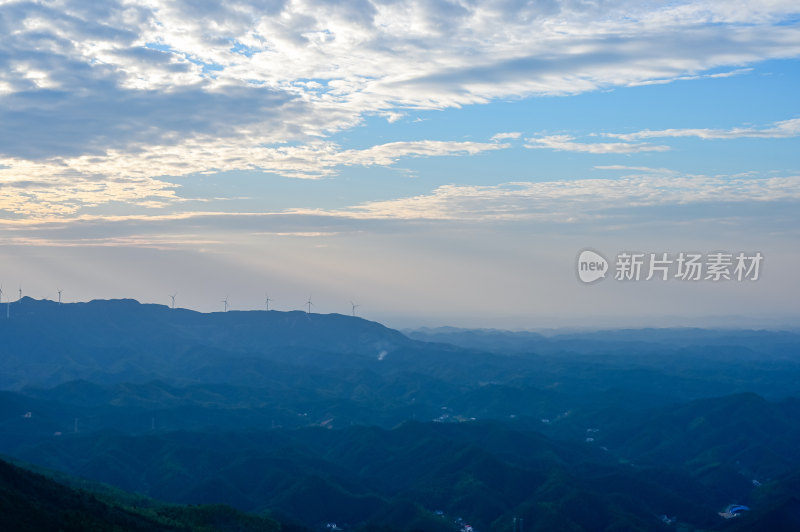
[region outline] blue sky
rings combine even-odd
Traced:
[[[68,301],[121,297],[166,304],[174,292],[178,306],[216,312],[227,295],[233,310],[262,309],[267,292],[278,310],[300,309],[310,295],[318,312],[348,312],[354,300],[362,315],[400,327],[427,325],[520,328],[675,325],[796,326],[800,219],[800,11],[795,2],[469,1],[381,1],[151,2],[5,2],[0,5],[0,234],[0,278],[6,299],[20,288],[31,297],[55,299],[59,287]],[[764,270],[757,282],[600,282],[587,287],[576,280],[575,257],[583,248],[597,249],[611,259],[620,252],[762,252]]]

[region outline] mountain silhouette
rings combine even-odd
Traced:
[[[28,385],[54,385],[71,380],[82,379],[109,382],[137,379],[144,375],[158,375],[178,378],[188,373],[193,359],[208,359],[225,353],[225,357],[251,355],[287,361],[292,357],[320,357],[322,353],[375,358],[384,357],[414,342],[399,332],[365,319],[337,314],[310,314],[300,311],[239,311],[204,313],[152,304],[141,304],[132,299],[106,300],[64,304],[25,297],[10,304],[10,317],[0,316],[0,333],[4,340],[0,346],[0,388],[13,389]]]

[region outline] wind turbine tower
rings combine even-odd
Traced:
[[[62,302],[62,289],[57,289],[58,295],[58,304],[60,305]]]
[[[227,295],[225,299],[221,301],[224,305],[224,312],[227,312],[228,306],[228,297]]]
[[[171,301],[171,308],[174,309],[175,307],[175,298],[177,294],[178,293],[174,293],[176,294],[170,295]]]
[[[306,303],[308,307],[308,314],[312,313],[311,312],[311,308],[313,305],[310,296],[308,300]]]
[[[19,300],[21,300],[22,296],[22,289],[20,286],[19,291]]]
[[[270,299],[268,293],[266,296],[265,302],[266,306],[266,310],[269,311],[269,305],[272,300],[271,297]]]
[[[356,308],[360,307],[360,305],[356,304],[355,303],[351,301],[352,311],[352,316],[356,317]]]

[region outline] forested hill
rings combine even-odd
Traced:
[[[797,332],[681,329],[584,332],[545,336],[528,333],[446,330],[403,333],[351,315],[264,311],[202,313],[123,300],[62,304],[25,298],[0,307],[0,453],[37,465],[179,504],[222,504],[328,532],[328,523],[347,530],[395,529],[440,532],[513,532],[519,518],[532,530],[790,530],[799,517],[797,491],[800,468],[800,337]],[[131,519],[161,526],[163,514],[140,514],[112,500],[98,506],[71,492],[32,491],[23,484],[8,484],[7,500],[25,516],[38,508],[15,503],[48,494],[39,504],[57,509],[64,496],[83,519]],[[733,504],[750,506],[749,513],[725,519],[721,514]]]
[[[245,514],[225,505],[186,506],[160,504],[141,496],[136,497],[117,490],[107,489],[100,493],[68,487],[41,475],[0,460],[0,523],[2,530],[20,532],[61,531],[65,532],[108,531],[174,532],[279,532],[282,526],[274,520]]]
[[[141,304],[134,300],[95,300],[90,302],[65,304],[23,297],[20,301],[0,304],[0,389],[12,389],[27,385],[54,385],[78,378],[88,378],[105,382],[135,379],[145,375],[180,378],[197,359],[205,362],[223,353],[228,357],[250,354],[307,357],[322,353],[378,358],[415,343],[400,333],[375,322],[339,314],[310,314],[300,311],[237,311],[206,313],[151,304]]]

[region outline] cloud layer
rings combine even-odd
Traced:
[[[341,235],[356,235],[407,232],[420,238],[448,223],[453,227],[479,227],[493,234],[503,234],[507,231],[532,232],[537,227],[546,234],[568,234],[573,226],[588,234],[594,228],[607,227],[623,233],[646,224],[658,224],[663,232],[687,222],[696,229],[713,220],[712,226],[748,235],[765,233],[797,235],[797,205],[800,200],[800,175],[761,178],[750,175],[686,175],[666,169],[634,168],[611,165],[600,169],[624,172],[624,176],[567,181],[515,182],[488,186],[455,184],[439,186],[429,193],[383,201],[369,201],[339,209],[289,209],[270,212],[181,212],[153,215],[84,215],[72,218],[0,221],[0,245],[37,245],[67,247],[134,247],[164,249],[221,249],[236,242],[246,246],[249,239],[268,237],[292,237],[326,239]]]
[[[528,138],[525,147],[533,149],[550,149],[560,151],[582,152],[596,154],[625,154],[655,151],[669,151],[669,146],[638,143],[617,142],[611,143],[595,142],[589,143],[575,142],[575,138],[567,135],[553,135],[537,138]]]
[[[800,55],[800,27],[796,22],[796,1],[739,2],[687,1],[655,4],[621,0],[590,2],[567,0],[547,2],[422,0],[333,2],[314,0],[233,1],[213,3],[112,0],[104,3],[66,0],[55,2],[5,2],[0,7],[0,161],[0,209],[17,216],[72,214],[82,206],[114,201],[154,204],[177,199],[175,191],[158,176],[253,168],[293,177],[320,177],[348,165],[390,165],[399,157],[481,152],[492,148],[485,144],[418,140],[350,150],[327,142],[332,133],[353,128],[369,116],[383,116],[392,123],[420,109],[442,109],[510,97],[567,94],[683,78],[720,68]],[[798,130],[794,120],[767,129],[734,131],[696,130],[647,131],[618,137],[625,142],[582,144],[565,135],[531,139],[529,146],[594,153],[628,153],[665,150],[665,146],[629,143],[636,139],[692,135],[704,138],[787,135]],[[516,133],[504,133],[493,140],[516,139]]]
[[[693,176],[646,169],[645,173],[638,173],[620,178],[584,179],[571,181],[529,182],[509,183],[493,186],[444,185],[429,194],[387,201],[369,202],[343,210],[334,211],[314,210],[293,210],[298,214],[309,214],[368,219],[437,220],[538,220],[548,222],[571,222],[603,217],[607,211],[624,212],[643,207],[650,207],[713,203],[800,201],[800,176],[761,178],[749,176]]]
[[[647,130],[626,134],[608,134],[606,135],[628,141],[648,138],[689,137],[694,137],[702,139],[722,139],[755,138],[773,139],[780,138],[790,138],[800,136],[800,119],[796,118],[777,122],[769,126],[760,128],[742,127],[727,129],[681,129]]]

